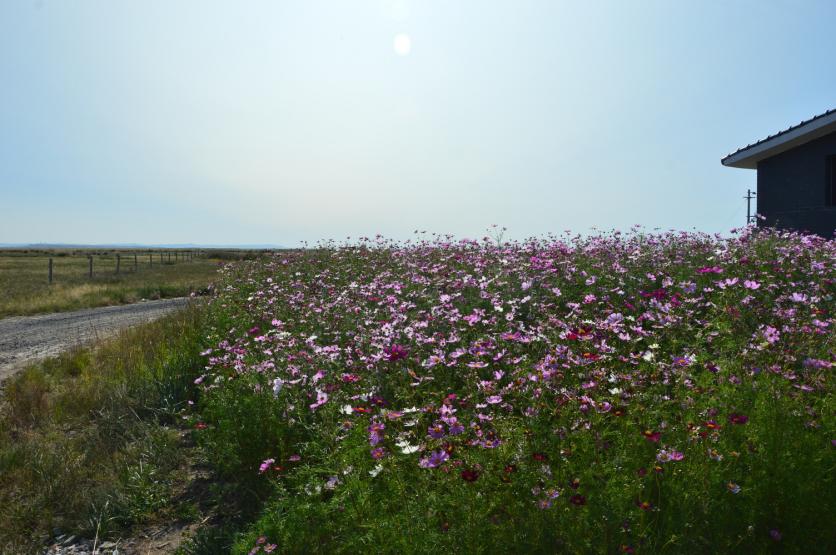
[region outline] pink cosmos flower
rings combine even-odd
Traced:
[[[766,326],[762,332],[764,338],[769,344],[773,344],[780,340],[780,334],[779,330],[771,326]]]
[[[654,432],[650,430],[646,430],[642,433],[646,440],[650,442],[657,443],[660,441],[661,436],[661,432]]]
[[[680,452],[673,449],[661,449],[657,454],[656,458],[658,462],[663,463],[674,461],[680,461],[684,459],[684,454]]]
[[[698,269],[697,272],[699,274],[706,274],[711,273],[718,274],[723,272],[723,269],[717,266],[713,266],[711,267],[703,267]]]
[[[316,391],[317,395],[317,401],[314,403],[309,405],[310,410],[315,410],[327,402],[329,398],[327,393],[326,393],[321,390],[317,389]]]

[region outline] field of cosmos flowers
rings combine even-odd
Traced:
[[[237,542],[236,553],[364,552],[595,553],[834,552],[836,441],[832,379],[836,358],[836,241],[795,234],[745,229],[728,238],[695,233],[603,233],[592,237],[556,236],[519,242],[459,241],[437,235],[401,243],[378,238],[279,253],[268,259],[227,265],[209,309],[211,325],[193,417],[196,437],[222,474],[235,478],[265,499],[261,515]]]

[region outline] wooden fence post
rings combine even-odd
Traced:
[[[116,256],[116,274],[119,274],[120,272],[121,255],[117,253]]]
[[[88,255],[88,266],[89,266],[88,271],[88,275],[92,280],[93,274],[93,257],[92,255]]]
[[[48,280],[49,284],[52,284],[53,280],[53,260],[50,256],[48,266]]]
[[[137,255],[138,254],[134,253],[134,272],[136,273],[138,270],[138,266]]]

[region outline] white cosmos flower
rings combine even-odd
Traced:
[[[273,390],[274,396],[278,396],[284,384],[284,381],[280,378],[277,377],[273,382],[272,388]]]
[[[418,451],[421,446],[415,445],[410,445],[407,441],[403,440],[399,440],[396,444],[400,449],[403,454],[410,454]]]

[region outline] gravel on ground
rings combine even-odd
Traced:
[[[139,324],[149,322],[186,306],[190,298],[175,298],[140,302],[128,305],[113,306],[44,315],[6,318],[0,320],[0,382],[28,364],[46,357],[54,356],[72,347],[83,345],[111,336],[123,329]]]

